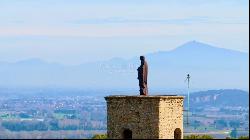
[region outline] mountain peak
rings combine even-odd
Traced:
[[[190,41],[180,46],[173,50],[174,52],[185,53],[195,53],[202,54],[210,52],[229,52],[229,51],[231,52],[232,50],[225,49],[223,48],[216,47],[212,45],[204,43],[194,40],[192,41]]]
[[[200,42],[201,41],[192,40],[194,41],[190,41],[184,44],[195,45],[208,45],[208,44]]]
[[[232,53],[243,54],[243,52],[235,51],[237,50],[232,50],[224,48],[222,48],[208,44],[194,40],[192,41],[190,41],[180,46],[173,50],[176,52],[186,53],[190,52],[203,53],[207,53],[209,52],[214,53],[218,52],[223,53]],[[245,52],[244,54],[246,54]]]
[[[193,49],[198,48],[217,48],[208,44],[204,43],[194,40],[192,41],[190,41],[184,44],[177,48],[177,49],[180,48],[189,48]]]

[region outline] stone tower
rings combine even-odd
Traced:
[[[107,130],[108,138],[113,139],[121,139],[125,138],[142,139],[183,139],[183,104],[184,96],[177,96],[171,95],[173,96],[109,96],[105,97],[107,104]]]

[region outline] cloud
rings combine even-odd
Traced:
[[[91,54],[84,48],[92,48],[97,50],[111,46],[121,49],[123,45],[124,47],[122,54],[127,50],[129,55],[133,52],[135,48],[141,47],[140,50],[145,50],[151,47],[157,50],[163,50],[192,39],[203,40],[224,47],[240,50],[248,51],[249,41],[249,16],[248,12],[249,8],[247,0],[158,0],[130,0],[126,1],[108,0],[104,2],[103,0],[57,0],[53,1],[49,0],[41,0],[33,1],[29,0],[0,1],[0,48],[1,56],[13,50],[18,53],[11,56],[14,58],[20,52],[16,49],[10,49],[9,45],[18,48],[23,48],[30,45],[28,52],[32,52],[32,48],[39,46],[42,48],[48,48],[46,53],[57,46],[65,46],[64,51],[67,47],[76,53],[80,52],[79,50],[75,51],[70,47],[75,46],[83,46],[85,54]],[[36,39],[42,36],[49,39]],[[7,51],[4,54],[3,48]],[[113,52],[113,48],[108,51]],[[92,43],[100,43],[94,45]],[[70,52],[67,49],[66,53]],[[153,50],[146,50],[149,52]],[[103,54],[98,55],[103,56]]]
[[[143,24],[178,24],[195,24],[200,23],[213,24],[248,24],[250,23],[246,20],[239,19],[235,18],[223,18],[213,17],[209,17],[203,16],[205,17],[197,17],[179,18],[174,19],[168,18],[156,19],[148,18],[144,18],[130,19],[119,17],[101,18],[82,19],[78,20],[74,20],[68,21],[68,23],[79,24],[124,24],[128,23]]]
[[[4,26],[0,26],[0,36],[46,36],[69,37],[132,37],[163,36],[173,36],[194,35],[198,35],[219,34],[232,33],[240,35],[246,33],[245,27],[249,25],[249,22],[245,19],[240,18],[236,18],[200,16],[193,16],[195,17],[179,18],[174,19],[168,18],[124,18],[120,17],[100,18],[95,18],[89,19],[87,18],[79,20],[68,20],[63,24],[27,24],[23,22],[17,20],[13,20],[13,24],[11,24]],[[221,31],[224,32],[217,33]]]
[[[128,19],[120,17],[112,17],[108,18],[101,18],[83,19],[79,20],[71,21],[71,23],[82,24],[111,24],[122,23],[120,24],[127,23],[152,23],[169,24],[185,24],[195,22],[201,22],[205,20],[205,17],[186,18],[172,19],[166,19],[168,18],[162,19],[150,19],[146,18],[142,19],[138,18],[139,19]]]
[[[128,36],[132,37],[139,36],[145,36],[164,35],[168,35],[181,32],[181,29],[174,25],[166,27],[167,26],[161,26],[161,27],[153,25],[149,26],[142,26],[116,25],[117,26],[109,25],[83,25],[75,27],[69,26],[59,26],[55,27],[47,26],[36,26],[8,27],[0,28],[1,32],[0,31],[0,36],[47,36],[68,37],[101,37]]]

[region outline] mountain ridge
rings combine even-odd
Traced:
[[[236,53],[244,54],[245,55],[249,55],[249,53],[248,52],[244,52],[236,50],[229,49],[225,48],[216,47],[209,44],[204,43],[199,41],[193,40],[194,41],[189,41],[171,50],[165,51],[158,51],[145,54],[146,55],[158,54],[162,54],[171,52],[179,50],[185,48],[185,49],[193,45],[193,44],[197,44],[201,47],[202,47],[206,46],[210,48],[224,50],[224,51],[228,51]],[[35,61],[45,63],[54,63],[62,65],[65,65],[60,63],[54,62],[48,62],[44,60],[39,58],[33,57],[34,58],[29,58],[13,62],[0,61],[0,65],[2,63],[23,63],[31,61]],[[135,58],[135,55],[134,57],[126,59],[119,57],[115,57],[105,60],[104,61],[108,61],[119,60],[129,60]],[[88,64],[90,63],[103,62],[103,61],[95,61],[97,62],[89,62],[78,64],[79,65]],[[193,48],[188,48],[191,49]],[[193,49],[195,49],[194,47]]]
[[[249,74],[248,61],[248,54],[230,50],[218,48],[198,42],[193,42],[191,41],[171,51],[165,51],[158,53],[153,53],[145,55],[149,65],[149,87],[156,88],[166,87],[177,88],[186,86],[183,82],[187,73],[190,73],[192,77],[192,83],[195,87],[206,88],[240,88],[248,89],[249,78],[247,78]],[[8,63],[0,64],[0,77],[4,80],[0,81],[0,86],[17,85],[24,85],[53,86],[91,87],[96,88],[96,87],[105,88],[136,88],[138,84],[137,77],[137,68],[140,64],[139,56],[128,59],[116,58],[104,61],[94,62],[71,66],[55,63],[51,63],[38,59],[24,60],[19,63]],[[193,48],[199,47],[193,51]],[[207,47],[210,49],[202,49]]]
[[[190,94],[190,102],[191,106],[199,106],[206,107],[213,106],[220,107],[235,106],[233,107],[241,106],[248,107],[249,105],[249,92],[243,91],[245,90],[233,89],[221,89],[219,90],[211,90],[194,92]],[[185,101],[185,104],[187,104],[187,101]],[[185,96],[187,96],[186,94]]]

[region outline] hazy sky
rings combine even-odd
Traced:
[[[126,58],[151,52],[170,50],[188,41],[195,40],[211,44],[216,46],[245,52],[249,52],[249,0],[0,0],[0,61],[16,61],[31,58],[39,58],[51,62],[58,62],[68,64],[74,64],[116,57],[121,57]]]

